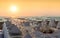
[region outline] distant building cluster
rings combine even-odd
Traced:
[[[60,38],[60,22],[57,18],[53,17],[39,17],[41,18],[37,17],[29,17],[31,18],[27,17],[23,17],[25,18],[12,18],[6,19],[6,22],[5,22],[8,32],[9,36],[12,38]]]

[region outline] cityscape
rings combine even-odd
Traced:
[[[60,38],[60,0],[0,0],[0,38]]]
[[[5,18],[1,17],[0,20],[0,26],[1,24],[0,29],[0,38],[60,38],[60,20],[58,20],[60,17],[26,17],[14,18],[8,17],[10,18]]]

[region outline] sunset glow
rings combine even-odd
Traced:
[[[16,12],[17,11],[17,7],[15,6],[11,6],[10,9],[11,12]]]
[[[60,1],[56,0],[27,0],[29,1],[22,0],[24,1],[18,0],[3,0],[5,1],[1,0],[0,1],[0,16],[16,16],[14,17],[19,16],[60,16]]]

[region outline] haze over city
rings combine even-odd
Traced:
[[[8,17],[9,16],[13,17],[22,16],[60,16],[60,1],[58,0],[21,0],[23,1],[19,0],[0,0],[0,16],[4,16]]]
[[[0,38],[60,38],[60,0],[0,0]]]

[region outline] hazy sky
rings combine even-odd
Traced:
[[[12,17],[17,16],[60,16],[60,1],[58,0],[39,0],[41,1],[35,0],[21,0],[23,1],[17,0],[0,0],[0,16],[14,16]],[[13,12],[10,11],[10,6],[16,6],[18,11],[13,13]]]

